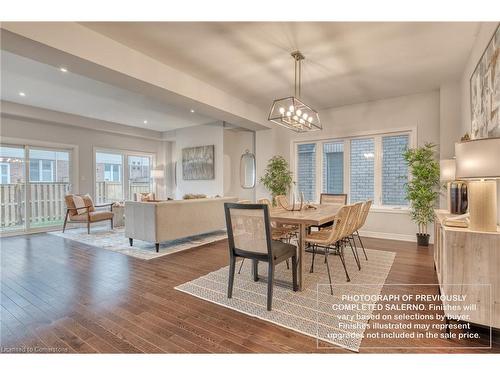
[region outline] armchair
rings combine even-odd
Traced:
[[[111,210],[112,203],[98,205],[94,205],[93,201],[89,195],[76,195],[70,194],[65,196],[65,201],[67,208],[63,228],[63,234],[68,223],[87,223],[87,233],[90,233],[90,224],[103,221],[110,220],[111,229],[113,229],[113,218],[114,214]],[[84,205],[76,207],[75,203],[75,197],[80,197]],[[109,207],[109,211],[96,211],[96,208],[103,208],[105,207]]]

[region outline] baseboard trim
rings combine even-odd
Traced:
[[[367,231],[359,230],[361,236],[377,238],[381,239],[396,240],[416,243],[416,236],[415,234],[411,235],[404,234],[390,233]],[[433,245],[433,242],[432,237],[429,243]]]

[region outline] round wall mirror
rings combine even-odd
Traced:
[[[255,187],[256,177],[256,165],[255,156],[247,150],[241,157],[240,162],[240,183],[242,188],[246,189],[250,189]]]

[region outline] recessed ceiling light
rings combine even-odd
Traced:
[[[68,72],[67,68],[63,67],[60,67],[60,71],[65,73]]]
[[[193,113],[196,111],[194,109],[190,109],[190,112]]]
[[[23,92],[19,92],[19,96],[25,97],[27,95]]]
[[[146,120],[144,120],[143,123],[146,124],[149,122]]]

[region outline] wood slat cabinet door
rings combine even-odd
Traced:
[[[447,230],[445,234],[445,239],[443,249],[442,293],[446,295],[457,294],[463,294],[469,296],[464,304],[477,303],[477,309],[470,311],[470,322],[500,328],[500,236],[495,233],[490,234],[466,231]]]

